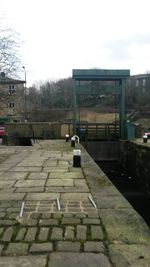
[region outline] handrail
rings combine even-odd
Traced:
[[[75,141],[77,137],[77,143],[79,143],[79,137],[76,135],[75,135],[71,138],[75,138]]]

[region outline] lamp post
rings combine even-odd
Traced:
[[[26,86],[27,82],[26,75],[26,70],[25,66],[22,66],[22,67],[24,70],[25,81],[24,94],[24,105],[25,103],[24,111],[25,123],[27,120],[27,111],[26,98],[26,91],[27,87]]]

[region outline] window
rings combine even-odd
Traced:
[[[15,107],[15,103],[14,102],[10,102],[9,105],[10,108],[14,108]]]
[[[14,115],[14,109],[10,108],[8,111],[8,116],[10,116]]]
[[[146,84],[146,79],[143,79],[142,82],[143,88]]]
[[[9,84],[9,94],[11,95],[15,93],[16,91],[16,85],[12,84]]]
[[[139,87],[139,80],[136,80],[136,85],[135,83],[136,87]]]
[[[18,122],[21,122],[21,120],[17,119],[19,120],[16,119],[12,121],[16,123]]]

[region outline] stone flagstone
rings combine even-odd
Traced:
[[[53,186],[51,187],[56,186],[73,186],[73,179],[48,179],[47,182],[46,186]]]
[[[16,256],[12,257],[1,257],[0,260],[0,267],[36,267],[34,266],[39,267],[46,267],[46,260],[47,262],[46,256],[45,256],[39,255],[41,256],[22,256],[14,257]]]
[[[1,157],[6,150],[9,157],[0,166],[0,256],[0,267],[78,267],[112,267],[111,263],[117,267],[130,265],[134,267],[149,266],[150,261],[149,250],[150,240],[149,229],[141,217],[137,214],[108,179],[105,174],[97,165],[87,153],[82,145],[76,143],[76,148],[82,150],[82,164],[81,168],[76,168],[72,166],[72,150],[71,145],[63,140],[36,140],[32,147],[8,147],[0,149]],[[21,206],[23,201],[26,203],[21,217],[19,217]],[[90,201],[89,196],[94,200],[96,207]]]
[[[78,267],[76,266],[85,267],[110,267],[112,266],[109,261],[107,257],[103,254],[85,253],[67,253],[69,252],[63,253],[63,252],[61,253],[52,253],[50,259],[50,261],[48,267]]]
[[[19,181],[15,184],[15,187],[34,187],[36,183],[40,188],[40,186],[44,186],[45,182],[45,180],[35,180],[37,181],[33,180],[24,180],[22,181],[23,180]]]
[[[28,193],[26,197],[26,200],[38,200],[36,201],[44,200],[42,201],[47,200],[57,200],[55,199],[61,195],[58,193]]]

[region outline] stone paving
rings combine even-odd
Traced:
[[[5,266],[12,267],[16,266],[59,267],[73,267],[77,266],[84,267],[99,267],[150,266],[150,230],[141,217],[133,210],[131,206],[121,195],[108,179],[102,171],[91,158],[81,145],[78,145],[82,152],[82,164],[81,168],[73,168],[73,158],[71,145],[63,140],[48,140],[44,141],[36,141],[33,147],[0,147],[0,154],[1,161],[0,168],[0,267]],[[25,203],[21,217],[20,214],[23,203]],[[92,203],[90,198],[96,203],[96,208]],[[8,154],[4,158],[1,156]]]

